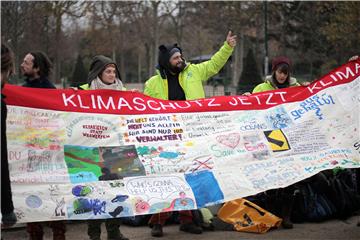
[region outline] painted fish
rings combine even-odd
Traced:
[[[113,212],[109,212],[110,215],[115,218],[116,217],[123,211],[123,207],[122,206],[118,206]]]
[[[118,195],[110,201],[113,203],[116,202],[122,202],[126,201],[127,198],[128,200],[129,196],[127,195]]]

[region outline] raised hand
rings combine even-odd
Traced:
[[[232,35],[232,31],[229,31],[226,38],[227,43],[232,47],[232,48],[236,46],[236,37],[237,37],[236,35]]]

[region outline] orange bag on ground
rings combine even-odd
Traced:
[[[232,201],[226,202],[223,206],[218,212],[218,217],[223,221],[232,224],[237,231],[249,232],[260,233],[266,233],[270,228],[275,227],[279,227],[282,221],[282,219],[265,210],[253,203],[245,199],[237,199]]]

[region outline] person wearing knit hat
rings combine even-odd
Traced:
[[[272,60],[272,71],[275,71],[277,68],[279,64],[285,64],[289,66],[290,68],[291,66],[291,62],[289,58],[288,60],[288,58],[284,56],[280,56],[275,58]]]
[[[176,44],[167,46],[163,45],[159,46],[159,50],[157,70],[157,74],[145,82],[144,94],[154,98],[166,100],[192,100],[204,98],[205,94],[203,86],[203,82],[218,73],[225,64],[231,55],[236,44],[236,36],[229,31],[224,44],[217,53],[214,54],[210,60],[199,64],[195,64],[187,63],[183,57],[181,48]],[[188,210],[179,211],[180,227],[181,231],[198,234],[202,233],[202,229],[194,223],[194,216],[192,211]],[[148,225],[152,226],[151,235],[155,237],[163,237],[163,232],[162,227],[170,216],[170,212],[164,212],[152,215]]]
[[[308,81],[302,84],[298,83],[295,78],[291,77],[290,75],[292,64],[289,58],[284,56],[280,56],[272,59],[272,75],[266,77],[264,83],[259,84],[253,89],[253,93],[263,92],[266,91],[280,89],[297,86],[306,86],[310,84]],[[295,190],[293,185],[292,185],[285,188],[266,191],[270,195],[276,193],[278,197],[276,201],[278,201],[280,207],[278,215],[283,219],[282,224],[283,227],[288,229],[293,228],[293,224],[290,219],[292,210],[294,203],[294,192]],[[275,205],[275,202],[270,201],[269,205]]]
[[[159,46],[158,64],[157,68],[159,72],[162,79],[168,79],[168,90],[169,100],[185,100],[185,93],[179,82],[178,77],[181,72],[186,67],[186,63],[182,56],[182,49],[175,44],[167,46],[163,45]]]
[[[261,92],[265,91],[278,89],[296,86],[300,86],[300,85],[296,80],[295,78],[291,77],[290,70],[291,72],[291,63],[290,59],[284,56],[280,56],[275,58],[272,60],[272,75],[268,76],[266,76],[264,83],[258,85],[254,88],[253,93]]]
[[[124,87],[120,77],[120,72],[115,61],[110,58],[103,55],[96,55],[92,60],[89,71],[87,81],[89,82],[80,86],[79,85],[79,89],[86,90],[91,90],[104,89],[125,91],[126,89]],[[129,239],[123,235],[120,230],[120,220],[117,218],[110,218],[105,220],[101,219],[92,219],[87,221],[88,227],[87,231],[88,235],[91,240],[96,240],[101,239],[101,226],[103,222],[105,222],[106,232],[107,230],[108,239],[127,240]],[[101,171],[103,175],[99,177],[99,181],[114,180],[119,178],[116,173],[111,173],[108,168],[104,167]]]
[[[203,82],[207,81],[211,77],[217,74],[225,64],[231,55],[236,44],[236,35],[233,35],[231,31],[229,31],[225,42],[218,52],[214,54],[210,60],[199,64],[195,64],[187,63],[183,57],[181,48],[177,44],[171,45],[163,45],[159,46],[159,51],[158,64],[156,67],[158,73],[145,82],[144,94],[156,98],[166,100],[192,100],[204,98],[205,94],[203,86]]]
[[[88,83],[83,85],[79,86],[80,89],[85,90],[105,89],[120,90],[126,90],[124,87],[120,77],[120,72],[118,68],[116,63],[112,59],[102,55],[96,55],[92,60],[90,65],[90,69],[87,80]]]

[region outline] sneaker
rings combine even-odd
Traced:
[[[194,234],[201,234],[202,232],[202,228],[198,226],[193,223],[188,223],[186,224],[181,224],[180,227],[180,231],[182,231]]]
[[[2,224],[3,222],[4,226],[8,226],[7,227],[14,225],[17,221],[17,218],[15,214],[13,213],[15,212],[10,212],[12,213],[4,214],[2,216]]]
[[[160,224],[154,224],[151,231],[151,235],[154,237],[162,237],[163,235],[162,225]]]

